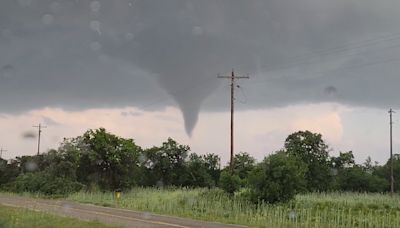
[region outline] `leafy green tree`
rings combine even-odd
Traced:
[[[189,155],[189,160],[187,166],[187,180],[185,184],[183,184],[187,186],[200,187],[211,187],[215,186],[215,183],[208,169],[207,164],[203,156],[199,156],[199,155],[193,153]]]
[[[204,155],[203,154],[204,163],[205,161],[205,166],[207,171],[210,175],[213,181],[213,186],[216,186],[218,183],[220,176],[221,170],[220,172],[221,166],[221,160],[219,156],[215,154],[211,153],[208,154]]]
[[[8,164],[7,160],[1,159],[0,160],[0,185],[6,184],[11,182],[15,180],[20,173],[20,169],[19,165],[16,160],[11,160]]]
[[[307,171],[307,168],[305,163],[295,157],[290,156],[282,151],[275,153],[265,158],[263,162],[259,163],[249,176],[249,183],[251,191],[251,198],[255,203],[262,201],[270,203],[285,202],[294,198],[295,194],[303,190],[305,186],[306,182],[304,175]]]
[[[351,150],[347,152],[340,152],[339,156],[337,157],[332,157],[332,164],[334,168],[339,169],[347,168],[352,167],[355,165],[354,156]]]
[[[104,190],[112,190],[129,187],[135,185],[135,176],[139,163],[138,158],[141,151],[140,147],[136,145],[132,139],[124,139],[107,132],[104,128],[99,128],[101,129],[87,131],[83,136],[71,141],[79,148],[72,148],[71,155],[64,155],[68,157],[73,161],[79,159],[77,174],[78,181],[88,185],[93,184],[97,185]]]
[[[228,169],[226,169],[221,172],[219,183],[220,187],[226,192],[230,194],[232,194],[238,190],[241,186],[241,180],[239,176],[235,173],[233,171],[233,173]]]
[[[381,166],[376,166],[378,165],[373,166],[370,169],[374,175],[375,175],[386,180],[388,184],[386,190],[390,192],[390,186],[391,166],[391,159],[388,159],[388,160],[385,165]],[[393,164],[394,184],[394,188],[395,192],[400,192],[400,154],[394,154],[393,157]],[[368,167],[371,165],[368,165],[364,164],[364,167]]]
[[[333,178],[330,166],[331,166],[328,151],[328,147],[323,140],[321,134],[313,133],[309,131],[299,131],[290,135],[289,135],[285,141],[285,152],[289,155],[297,158],[304,162],[307,166],[307,173],[306,171],[305,176],[307,183],[307,189],[310,191],[326,191],[331,187]]]
[[[374,169],[374,165],[372,164],[372,160],[370,156],[368,156],[366,160],[363,164],[364,167],[367,171],[372,172]]]
[[[21,173],[37,172],[45,170],[48,166],[49,165],[42,162],[43,158],[46,155],[42,154],[41,155],[33,156],[27,156],[17,157],[16,159],[19,164],[21,168]]]
[[[343,170],[346,169],[353,167],[355,165],[354,156],[351,150],[347,152],[340,152],[339,156],[337,157],[331,157],[331,173],[333,177],[331,188],[333,190],[340,191],[342,190],[340,184],[341,186],[340,180],[339,178],[342,173],[343,175]]]
[[[387,180],[369,172],[363,167],[359,165],[355,165],[355,166],[347,168],[340,170],[338,175],[338,179],[340,190],[345,191],[370,192],[383,192],[387,190],[389,184]]]
[[[71,139],[65,139],[61,144],[57,151],[57,155],[58,159],[54,162],[50,169],[54,174],[54,175],[65,178],[69,178],[73,180],[78,180],[78,171],[81,171],[80,176],[85,175],[84,170],[88,167],[90,163],[82,163],[81,160],[83,156],[82,144],[76,143],[80,140],[82,140],[82,137],[79,137]],[[55,173],[59,173],[58,175]],[[86,152],[88,151],[84,150]]]
[[[187,175],[183,175],[187,172],[186,161],[190,147],[185,145],[179,145],[174,139],[168,138],[167,142],[164,142],[161,147],[155,147],[148,149],[144,150],[144,158],[142,164],[144,168],[147,181],[146,185],[161,186],[167,185],[172,185],[179,186],[184,185],[186,181]]]
[[[214,154],[198,155],[194,153],[189,156],[189,161],[187,162],[188,182],[187,186],[200,187],[213,187],[217,186],[220,175],[220,160],[219,156]]]
[[[76,181],[75,171],[75,167],[69,162],[64,159],[57,150],[50,150],[49,152],[36,156],[24,156],[13,161],[9,165],[8,170],[14,170],[15,178],[3,186],[3,188],[9,191],[20,192],[33,192],[55,196],[63,196],[81,189],[84,186]]]
[[[254,169],[256,161],[254,157],[250,156],[249,154],[245,152],[243,152],[236,154],[234,157],[234,171],[240,178],[243,186],[247,181],[248,177],[251,171]]]

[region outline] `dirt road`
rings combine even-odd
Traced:
[[[76,218],[86,220],[96,220],[108,224],[116,225],[124,227],[143,227],[147,228],[160,227],[176,227],[180,228],[193,227],[216,228],[224,228],[245,227],[245,226],[221,224],[221,223],[206,222],[195,220],[168,216],[158,215],[146,212],[142,212],[97,206],[89,204],[84,204],[62,200],[49,200],[32,198],[17,196],[12,196],[5,194],[0,194],[0,204],[16,207],[26,208],[50,213],[58,215]]]

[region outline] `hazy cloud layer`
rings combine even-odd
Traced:
[[[5,0],[0,2],[0,94],[1,112],[23,111],[48,106],[76,109],[95,107],[115,107],[136,106],[146,109],[157,109],[172,104],[168,97],[172,97],[181,110],[185,119],[186,131],[190,134],[197,120],[201,107],[210,110],[221,110],[227,107],[228,92],[219,85],[227,85],[227,81],[216,79],[217,73],[228,74],[232,67],[240,73],[249,73],[253,79],[241,82],[242,91],[238,91],[238,100],[242,99],[246,104],[238,107],[250,109],[279,106],[297,103],[309,103],[330,101],[363,106],[384,107],[400,107],[399,92],[396,87],[400,83],[399,70],[400,32],[398,28],[400,2],[393,0],[374,1],[370,0],[292,0],[253,0],[247,1],[217,0],[170,0],[166,1],[152,0],[87,1],[83,0],[56,1],[44,0]]]

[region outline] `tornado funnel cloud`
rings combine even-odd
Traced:
[[[185,127],[186,133],[190,138],[198,120],[199,113],[203,102],[207,97],[210,91],[208,90],[214,90],[214,86],[210,85],[206,86],[207,90],[201,87],[197,87],[190,83],[183,83],[185,84],[184,88],[189,88],[191,89],[180,90],[179,87],[182,84],[164,83],[160,84],[169,92],[172,97],[177,103],[181,111]],[[162,80],[159,82],[163,82]],[[175,91],[174,93],[171,91]]]
[[[196,104],[191,104],[187,105],[180,105],[181,111],[184,119],[185,129],[186,132],[189,137],[191,137],[194,129],[198,120],[200,106]]]

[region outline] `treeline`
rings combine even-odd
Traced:
[[[283,149],[268,156],[261,162],[257,163],[255,159],[247,153],[240,153],[235,155],[232,170],[228,167],[221,167],[220,157],[213,153],[202,155],[191,153],[189,146],[179,144],[170,138],[160,146],[144,149],[139,146],[131,139],[125,139],[112,134],[102,128],[95,130],[89,130],[81,136],[70,139],[65,139],[57,150],[51,150],[44,154],[33,156],[23,156],[8,161],[0,160],[0,186],[2,190],[17,192],[34,192],[49,195],[64,195],[81,190],[94,191],[98,190],[103,191],[125,190],[137,186],[149,186],[160,187],[169,186],[222,188],[227,192],[233,194],[240,194],[254,201],[278,202],[292,199],[296,193],[311,191],[347,191],[370,192],[385,192],[389,190],[389,162],[382,166],[372,162],[369,158],[364,164],[356,164],[352,152],[341,152],[339,156],[335,157],[329,155],[329,148],[320,135],[307,131],[300,131],[289,135],[285,141]],[[395,181],[400,170],[400,160],[398,154],[394,158]],[[396,181],[395,189],[400,188],[400,183]]]

